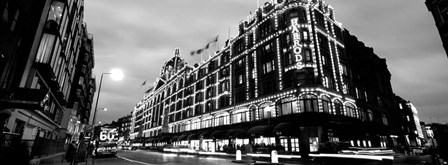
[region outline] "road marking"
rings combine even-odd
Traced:
[[[154,165],[156,164],[151,164],[147,163],[134,160],[126,158],[119,156],[117,156],[118,158],[128,161],[141,164],[146,165]]]

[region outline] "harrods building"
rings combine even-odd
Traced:
[[[320,0],[279,0],[265,4],[239,23],[239,34],[228,40],[222,49],[213,54],[208,60],[194,66],[187,65],[181,56],[180,50],[176,49],[173,57],[162,66],[160,76],[154,81],[154,86],[147,91],[144,98],[138,102],[133,111],[130,137],[138,144],[149,146],[169,144],[176,146],[185,145],[192,149],[216,152],[223,151],[223,146],[260,145],[279,146],[285,153],[300,154],[330,150],[333,144],[340,143],[355,147],[389,147],[398,141],[391,136],[390,111],[394,104],[389,72],[384,59],[381,59],[346,31],[336,19],[333,8]],[[345,40],[349,40],[351,45],[347,45]]]

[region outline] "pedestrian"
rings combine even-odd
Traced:
[[[66,153],[65,156],[65,160],[71,164],[72,160],[73,162],[75,151],[76,153],[76,144],[75,146],[76,142],[74,141],[71,142],[73,143],[70,143]]]

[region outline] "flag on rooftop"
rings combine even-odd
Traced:
[[[197,50],[191,51],[190,55],[201,54],[204,50],[209,49],[211,45],[217,43],[218,41],[219,35],[218,35],[214,37],[208,41],[206,45],[202,48]]]

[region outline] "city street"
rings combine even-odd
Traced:
[[[192,165],[203,164],[214,165],[237,164],[232,162],[231,163],[231,159],[224,158],[210,157],[205,156],[185,155],[180,155],[168,153],[162,153],[138,150],[136,151],[119,151],[117,157],[101,158],[95,159],[95,164],[100,165],[115,165],[113,164],[120,165],[137,165],[135,164],[144,165],[162,164],[169,165],[175,165],[179,164],[186,165]]]

